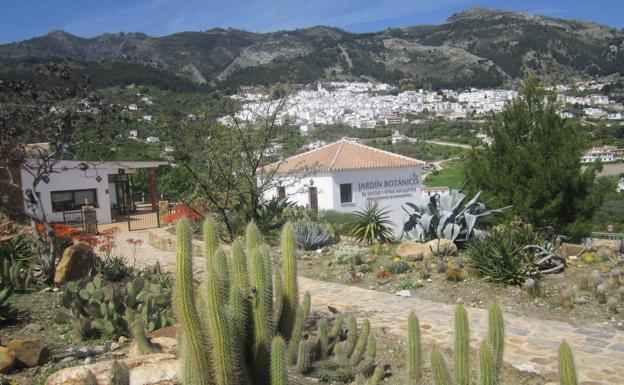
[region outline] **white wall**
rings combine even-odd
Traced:
[[[400,167],[391,168],[334,172],[333,177],[334,188],[333,209],[340,212],[353,212],[365,208],[367,202],[378,202],[380,208],[385,208],[389,213],[389,218],[394,225],[394,232],[398,237],[402,232],[402,228],[407,216],[401,206],[406,202],[420,200],[421,178],[421,172],[420,167]],[[340,203],[340,184],[351,183],[352,189],[353,203]],[[400,179],[404,183],[396,183]]]
[[[40,182],[37,187],[46,214],[55,214],[62,218],[62,213],[55,213],[52,211],[51,198],[51,192],[54,191],[96,189],[97,193],[98,206],[96,212],[98,223],[103,224],[112,222],[110,206],[110,196],[107,192],[109,187],[107,174],[115,174],[117,170],[98,168],[96,173],[94,169],[90,168],[86,173],[78,169],[71,169],[58,173],[51,174],[49,183]],[[32,187],[33,177],[22,169],[21,174],[23,190]],[[96,179],[96,175],[102,178],[99,183]]]
[[[400,167],[396,168],[373,169],[327,172],[317,173],[300,177],[285,177],[281,179],[282,185],[286,187],[286,194],[290,201],[300,206],[309,207],[308,189],[311,180],[315,181],[312,185],[318,188],[319,210],[333,210],[341,212],[353,212],[363,209],[368,201],[378,201],[380,208],[388,208],[390,219],[394,225],[394,231],[397,236],[401,234],[403,225],[408,216],[401,207],[406,202],[419,200],[421,196],[421,167]],[[340,202],[340,184],[351,183],[353,202],[344,204]],[[277,196],[277,189],[273,188],[265,193],[265,198],[269,199]],[[406,181],[411,184],[398,185],[396,179]]]

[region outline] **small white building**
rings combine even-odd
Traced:
[[[155,169],[168,162],[156,161],[110,162],[97,162],[66,160],[61,160],[54,165],[55,172],[50,174],[47,184],[43,181],[38,183],[37,190],[45,212],[49,220],[55,222],[66,222],[71,217],[75,217],[86,203],[94,205],[98,224],[112,223],[116,215],[124,215],[133,207],[132,196],[132,175],[139,169]],[[23,168],[20,173],[21,181],[21,187],[23,192],[32,187],[34,177]]]
[[[390,219],[394,225],[394,234],[400,235],[407,215],[401,206],[408,202],[412,202],[421,199],[421,169],[425,162],[374,148],[346,139],[342,139],[317,149],[303,153],[273,164],[267,167],[276,167],[275,187],[265,193],[265,198],[286,197],[295,204],[317,210],[332,210],[340,212],[353,212],[363,209],[368,202],[378,203],[380,207],[389,210]]]

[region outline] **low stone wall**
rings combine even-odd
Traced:
[[[148,236],[149,244],[154,247],[161,250],[171,252],[176,252],[176,236],[169,231],[165,228],[157,228],[149,231]],[[193,257],[202,258],[203,256],[204,244],[201,240],[192,239],[192,249]]]

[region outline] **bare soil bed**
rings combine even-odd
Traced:
[[[508,286],[487,282],[472,274],[468,268],[464,268],[464,278],[458,282],[448,280],[445,274],[436,272],[436,260],[430,260],[430,279],[421,279],[422,262],[408,262],[409,270],[400,274],[392,274],[384,278],[377,278],[376,270],[396,260],[392,252],[386,255],[373,255],[371,248],[362,247],[363,253],[362,262],[368,265],[372,271],[364,273],[359,272],[359,266],[349,261],[337,261],[336,252],[344,247],[349,248],[358,247],[345,241],[328,248],[321,253],[313,252],[305,252],[300,256],[299,273],[308,278],[357,286],[367,289],[395,293],[403,289],[400,285],[408,281],[422,287],[407,288],[412,296],[441,303],[452,304],[460,303],[472,307],[487,308],[492,303],[498,303],[505,313],[528,316],[541,319],[564,321],[577,326],[595,324],[624,329],[624,313],[615,314],[609,311],[606,305],[599,303],[591,290],[583,288],[582,280],[594,270],[601,271],[608,283],[608,262],[592,263],[588,264],[581,261],[571,261],[563,274],[547,276],[542,280],[541,292],[537,295],[530,295],[520,286]],[[561,280],[571,288],[578,287],[571,308],[559,299]],[[458,257],[450,257],[456,264],[464,262],[465,257],[460,250]],[[610,285],[607,296],[618,296],[617,289]]]

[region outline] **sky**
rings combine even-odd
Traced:
[[[369,32],[395,27],[442,23],[451,15],[474,6],[478,6],[526,12],[567,19],[582,19],[624,29],[624,0],[406,0],[0,0],[0,43],[9,43],[43,35],[55,29],[61,29],[81,37],[92,37],[102,33],[141,32],[151,35],[160,36],[182,31],[201,31],[216,27],[226,28],[231,27],[256,32],[264,32],[308,27],[321,24],[337,27],[354,32]]]

